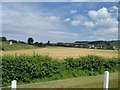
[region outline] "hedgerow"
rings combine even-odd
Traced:
[[[34,54],[30,56],[26,55],[22,55],[18,56],[17,55],[13,56],[3,56],[2,59],[2,85],[5,86],[10,85],[11,81],[15,79],[16,80],[19,82],[28,83],[30,83],[32,80],[40,78],[52,78],[52,80],[68,77],[75,77],[79,76],[88,75],[88,76],[100,74],[104,73],[105,70],[108,70],[109,72],[113,72],[118,70],[118,66],[120,63],[118,59],[119,58],[110,58],[112,59],[106,58],[102,58],[104,57],[90,55],[77,58],[67,58],[61,61],[62,60],[52,60],[54,59],[48,56],[46,56],[36,55]]]

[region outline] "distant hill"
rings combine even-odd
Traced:
[[[101,49],[118,49],[119,48],[118,41],[76,41],[75,43],[83,45],[87,47],[92,45],[93,46],[94,44],[94,48]]]

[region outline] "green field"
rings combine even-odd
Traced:
[[[20,43],[14,43],[11,45],[10,46],[8,41],[6,41],[2,43],[2,47],[4,51],[19,50],[26,49],[31,49],[38,48],[38,47],[31,45]]]
[[[18,85],[18,88],[103,88],[104,75],[99,75],[97,76],[91,76],[87,77],[89,76],[85,77],[73,78],[62,80],[51,81],[43,82],[36,83],[24,85]],[[110,73],[110,77],[109,88],[118,88],[118,73]]]

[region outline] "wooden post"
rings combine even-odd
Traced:
[[[13,80],[11,86],[11,90],[16,90],[17,81],[15,80]]]
[[[109,72],[107,71],[105,71],[104,78],[104,88],[103,86],[104,90],[108,90],[109,84]]]

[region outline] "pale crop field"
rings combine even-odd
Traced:
[[[68,57],[73,57],[75,58],[81,56],[92,55],[96,55],[110,58],[114,57],[118,57],[118,51],[116,50],[105,50],[91,49],[79,48],[75,48],[61,47],[48,47],[44,48],[30,49],[23,50],[19,50],[5,51],[2,52],[2,55],[13,55],[17,54],[18,55],[22,54],[31,55],[35,52],[36,54],[43,55],[48,55],[54,58],[62,59]]]

